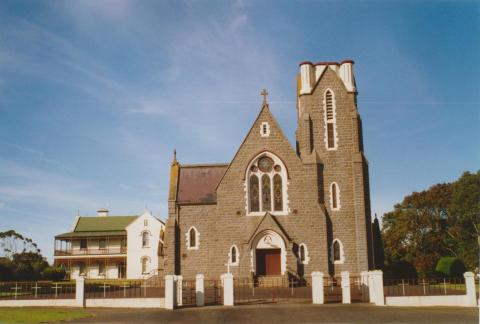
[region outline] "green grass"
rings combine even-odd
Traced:
[[[52,322],[65,321],[95,316],[93,314],[89,313],[84,310],[72,309],[48,308],[29,308],[23,307],[21,308],[0,308],[0,323],[31,323]]]

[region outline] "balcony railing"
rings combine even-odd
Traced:
[[[106,248],[89,248],[79,249],[59,250],[55,250],[54,253],[55,256],[65,256],[88,255],[107,255],[126,254],[127,252],[127,247],[108,247]]]

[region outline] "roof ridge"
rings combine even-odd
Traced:
[[[228,163],[200,163],[196,164],[180,164],[180,167],[183,168],[187,168],[204,167],[216,167],[227,166],[230,164]]]

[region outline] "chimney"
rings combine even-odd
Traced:
[[[97,216],[101,217],[105,217],[108,216],[109,211],[107,210],[109,209],[103,208],[101,210],[100,208],[97,212]]]

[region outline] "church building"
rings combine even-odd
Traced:
[[[321,271],[325,274],[340,275],[341,270],[356,274],[370,269],[372,265],[368,163],[363,152],[362,124],[357,107],[357,92],[353,70],[353,60],[340,62],[301,63],[297,81],[297,115],[296,148],[292,146],[269,109],[266,90],[262,91],[263,101],[258,116],[231,161],[223,164],[181,164],[174,156],[171,168],[166,236],[165,274],[175,274],[191,279],[197,274],[204,274],[206,278],[217,278],[228,271],[236,277],[289,276],[306,279],[312,271]]]

